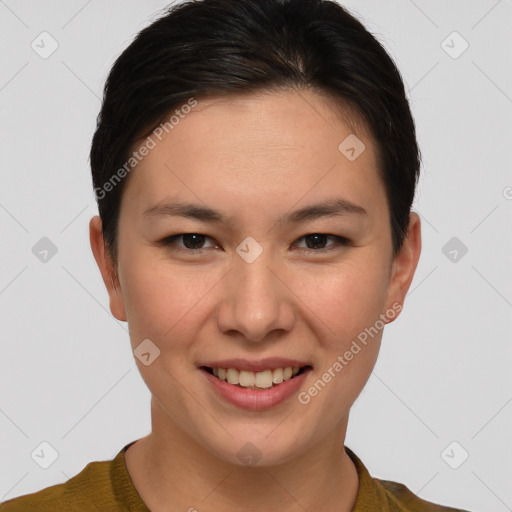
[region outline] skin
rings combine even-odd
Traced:
[[[126,453],[127,468],[139,494],[153,512],[195,508],[205,511],[265,510],[296,511],[311,510],[352,511],[358,491],[358,474],[344,447],[349,410],[371,375],[380,347],[382,330],[305,406],[294,396],[278,406],[262,411],[247,411],[220,399],[197,367],[200,362],[235,357],[251,359],[279,356],[309,361],[314,367],[300,391],[307,390],[350,346],[354,339],[394,306],[402,304],[413,277],[421,251],[420,218],[411,212],[408,236],[399,254],[393,259],[389,213],[384,186],[378,174],[374,142],[362,125],[356,130],[335,113],[330,100],[311,90],[262,93],[204,100],[173,128],[131,173],[123,193],[119,221],[118,264],[115,270],[104,244],[99,216],[90,220],[90,244],[109,295],[112,314],[129,325],[132,350],[147,338],[160,348],[160,355],[149,367],[134,358],[151,394],[152,433],[134,443]],[[294,209],[340,196],[365,208],[367,215],[331,216],[290,225],[279,225],[278,218]],[[218,225],[179,217],[144,219],[143,211],[166,199],[180,199],[223,211],[227,219]],[[196,232],[207,236],[199,254],[181,237],[168,248],[157,243],[167,236]],[[249,265],[234,249],[249,235],[262,246],[263,253]],[[340,143],[353,132],[367,147],[353,162],[337,149]],[[262,455],[256,467],[245,466],[236,453],[250,440]],[[322,253],[302,237],[316,232],[348,238],[350,245],[340,245],[329,237],[320,241]],[[111,281],[117,270],[117,287]]]

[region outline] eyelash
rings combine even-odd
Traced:
[[[203,236],[207,239],[213,240],[212,238],[200,233],[192,233],[185,233],[169,236],[159,241],[158,244],[164,246],[173,250],[182,251],[190,253],[200,254],[209,249],[189,249],[185,247],[174,247],[176,240],[187,235],[196,235]],[[323,253],[332,250],[338,246],[346,246],[350,245],[350,241],[347,238],[336,235],[332,235],[324,233],[318,233],[314,232],[303,236],[296,240],[302,240],[309,236],[316,235],[326,236],[328,238],[334,239],[336,243],[335,244],[321,249],[301,248],[299,250],[315,253]]]

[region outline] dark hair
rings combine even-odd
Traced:
[[[102,107],[98,117],[90,154],[93,183],[103,224],[103,235],[113,262],[117,265],[117,229],[122,191],[126,181],[119,172],[129,159],[135,143],[154,129],[178,106],[194,99],[270,90],[312,88],[333,98],[333,107],[344,107],[344,112],[355,112],[364,122],[376,144],[380,176],[384,184],[390,212],[393,254],[397,254],[406,236],[420,165],[420,151],[417,144],[414,124],[399,71],[383,47],[361,23],[336,2],[329,0],[189,0],[167,8],[161,17],[141,31],[115,62],[106,81]]]

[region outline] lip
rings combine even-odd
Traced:
[[[205,366],[212,368],[222,368],[227,369],[231,368],[239,370],[243,370],[257,372],[269,369],[273,370],[277,368],[295,367],[314,366],[309,362],[277,357],[271,357],[255,361],[251,361],[241,358],[228,359],[217,361],[209,361],[198,364],[198,367]]]
[[[242,388],[228,383],[211,374],[205,368],[200,368],[201,373],[204,375],[208,382],[223,399],[238,407],[254,411],[257,411],[274,407],[282,403],[297,392],[303,384],[308,374],[313,370],[310,364],[309,367],[303,372],[282,383],[275,385],[271,388],[266,388],[259,390]]]

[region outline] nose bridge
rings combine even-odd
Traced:
[[[219,329],[224,332],[235,330],[243,334],[246,339],[252,341],[261,341],[271,332],[275,330],[289,330],[293,322],[293,310],[285,287],[276,276],[273,267],[272,250],[265,248],[249,236],[238,246],[233,258],[232,269],[226,277],[228,279],[217,315]]]

